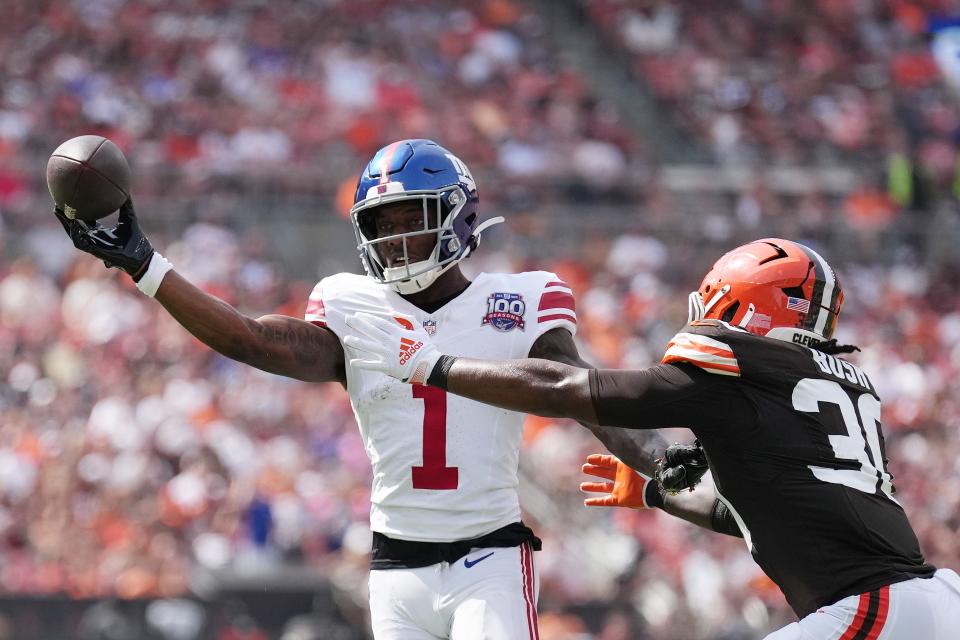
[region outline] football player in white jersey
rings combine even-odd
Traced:
[[[402,384],[388,376],[350,366],[354,354],[342,343],[351,332],[344,319],[359,312],[397,309],[425,329],[445,352],[465,357],[510,358],[537,357],[585,367],[573,341],[577,321],[572,290],[553,273],[482,274],[470,282],[458,266],[478,245],[482,230],[503,218],[479,222],[477,189],[469,170],[459,158],[429,140],[400,140],[378,151],[360,176],[351,215],[366,276],[343,273],[322,279],[311,294],[304,320],[275,314],[253,319],[189,283],[149,243],[138,224],[131,201],[121,209],[118,225],[112,230],[57,214],[76,247],[130,273],[140,290],[155,299],[194,336],[218,352],[263,370],[309,382],[339,381],[348,392],[373,470],[370,520],[374,538],[369,586],[372,627],[377,640],[538,639],[536,606],[539,584],[532,555],[541,543],[522,521],[517,492],[522,415],[467,400],[430,386]],[[614,428],[590,427],[606,446],[632,468],[652,473],[663,444],[657,437]],[[403,344],[398,357],[411,357],[418,346]]]

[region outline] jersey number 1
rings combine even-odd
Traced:
[[[458,488],[458,467],[446,467],[446,432],[447,400],[446,391],[436,387],[414,385],[412,389],[414,398],[424,399],[423,439],[422,454],[423,466],[412,466],[412,485],[414,489],[451,490]]]

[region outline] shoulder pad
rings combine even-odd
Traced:
[[[708,372],[720,375],[741,376],[740,366],[733,349],[724,334],[736,330],[725,323],[711,321],[698,321],[688,325],[671,339],[661,363],[690,363]]]
[[[309,297],[304,317],[306,321],[326,327],[328,306],[332,304],[336,306],[338,300],[351,296],[376,286],[375,282],[367,276],[347,273],[340,273],[323,278],[314,288]]]
[[[326,326],[326,311],[323,298],[323,289],[324,281],[320,281],[313,289],[309,297],[304,315],[305,320],[321,326]]]
[[[541,271],[533,273],[538,279],[537,324],[558,320],[568,322],[575,326],[577,322],[575,299],[570,286],[553,273]]]

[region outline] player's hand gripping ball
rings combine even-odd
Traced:
[[[351,358],[350,363],[352,367],[379,372],[411,384],[424,384],[438,361],[443,355],[432,343],[428,334],[413,318],[398,316],[358,313],[347,317],[346,323],[356,334],[344,337],[344,345],[354,350],[359,357]]]
[[[112,228],[104,227],[97,222],[86,222],[77,218],[70,219],[60,208],[55,208],[55,215],[76,248],[102,260],[108,268],[119,268],[125,270],[137,282],[149,266],[154,253],[153,247],[142,230],[138,222],[132,199],[128,199],[121,207],[117,225]]]
[[[124,155],[113,142],[100,136],[84,135],[66,141],[55,150],[48,161],[46,173],[48,189],[58,209],[68,218],[92,222],[117,211],[130,197],[131,171]]]
[[[665,452],[663,458],[659,460],[655,477],[665,491],[670,494],[675,494],[685,490],[692,490],[701,480],[703,476],[709,468],[708,461],[698,440],[691,444],[675,443],[669,446]]]

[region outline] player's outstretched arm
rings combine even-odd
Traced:
[[[540,359],[493,361],[456,358],[443,378],[435,376],[427,380],[428,384],[445,387],[449,392],[481,402],[516,411],[550,417],[567,418],[590,424],[597,424],[598,420],[591,396],[589,377],[590,370]]]
[[[539,359],[504,360],[496,361],[452,357],[440,353],[422,328],[408,321],[402,325],[392,316],[359,313],[345,319],[354,332],[343,341],[357,355],[350,360],[352,366],[380,372],[406,382],[432,385],[480,402],[512,410],[546,416],[568,418],[588,423],[633,429],[652,429],[676,426],[695,426],[715,423],[718,411],[729,410],[730,389],[723,388],[721,377],[704,373],[691,366],[663,364],[645,370],[607,370],[585,369]]]
[[[227,303],[202,291],[171,269],[164,277],[155,297],[180,324],[204,344],[228,357],[268,372],[310,382],[345,381],[345,371],[343,351],[338,338],[329,330],[296,318],[278,315],[269,315],[254,319],[244,315]]]
[[[663,455],[668,443],[656,431],[643,431],[603,426],[587,423],[580,423],[594,434],[607,449],[630,467],[652,477],[656,470],[656,460]],[[594,368],[581,358],[574,340],[570,332],[562,328],[555,328],[545,333],[536,340],[529,352],[529,357],[544,359],[586,369]]]
[[[337,337],[326,329],[295,318],[273,315],[255,319],[247,317],[225,302],[200,290],[172,270],[170,263],[154,250],[138,223],[132,201],[128,201],[121,209],[117,226],[111,229],[67,217],[61,210],[54,212],[76,247],[104,261],[107,266],[123,269],[132,277],[141,291],[158,300],[173,317],[193,335],[208,346],[226,356],[269,372],[307,381],[341,381],[345,379],[343,350]]]
[[[502,408],[545,416],[569,418],[594,425],[597,421],[591,398],[588,370],[541,359],[492,361],[454,358],[440,354],[424,330],[415,323],[406,322],[408,329],[391,316],[360,313],[347,317],[346,322],[356,333],[344,338],[344,344],[360,355],[350,360],[352,366],[384,373],[405,382],[438,386],[437,381],[441,378],[444,387],[455,394]]]
[[[706,529],[736,537],[743,537],[738,524],[724,503],[710,490],[672,492],[664,491],[658,480],[633,469],[613,455],[591,454],[581,469],[585,474],[600,478],[603,482],[591,481],[581,483],[580,489],[586,493],[597,494],[584,500],[585,507],[623,507],[637,509],[659,508],[674,516]],[[685,445],[672,445],[668,453],[673,451]]]

